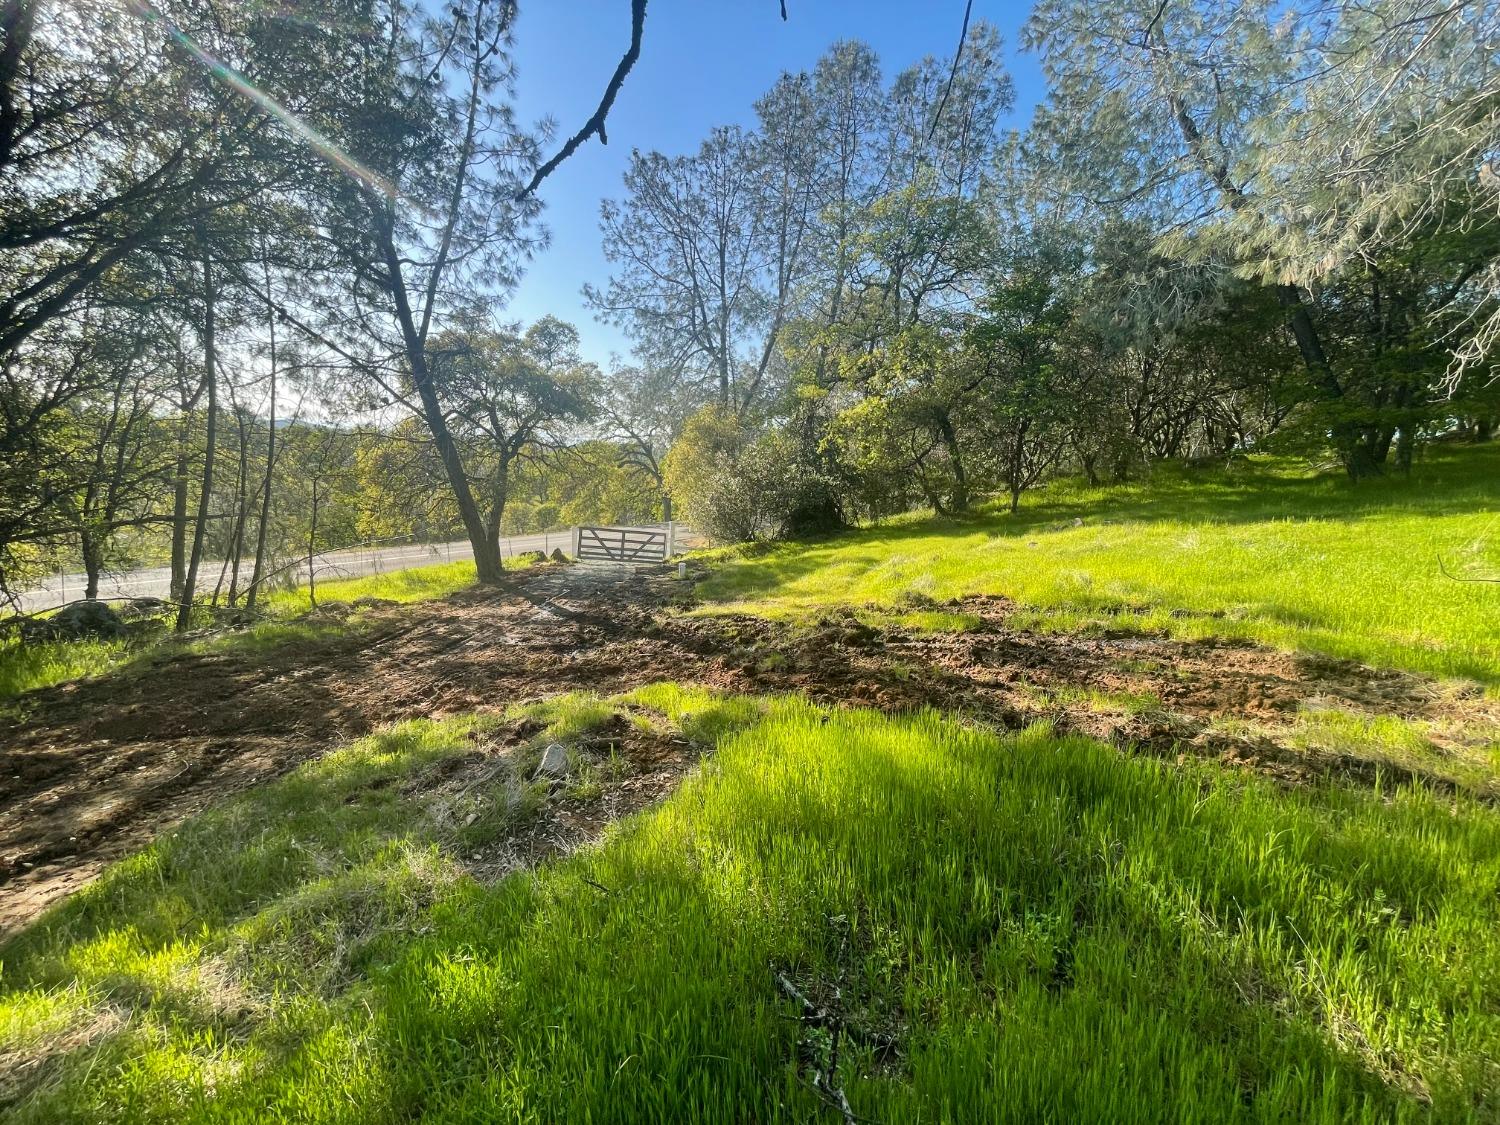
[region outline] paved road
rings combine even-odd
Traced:
[[[466,540],[439,544],[415,545],[411,544],[330,552],[315,559],[318,580],[362,576],[472,557],[472,548]],[[99,595],[105,598],[128,597],[167,597],[170,591],[170,568],[152,567],[101,577]],[[55,575],[49,581],[20,595],[21,611],[27,613],[51,608],[82,597],[86,578],[81,574]],[[508,556],[529,551],[571,550],[572,529],[501,539],[502,554]],[[210,593],[218,580],[223,560],[206,560],[200,564],[199,589]],[[306,561],[286,572],[296,574],[299,585],[307,583]],[[242,582],[248,581],[247,571],[242,569]]]

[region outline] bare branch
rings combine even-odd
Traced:
[[[1437,561],[1440,573],[1445,577],[1454,581],[1476,583],[1500,583],[1500,577],[1454,575],[1447,570],[1441,555],[1437,555]]]
[[[607,145],[606,119],[618,93],[640,54],[647,0],[632,0],[632,32],[630,45],[613,74],[597,109],[580,130],[567,141],[559,152],[537,169],[528,185],[517,196],[518,201],[532,194],[545,178],[566,160],[591,136],[597,134],[602,144]]]
[[[930,144],[945,109],[955,81],[966,39],[972,11],[973,0],[967,0],[959,41],[954,57],[947,84],[938,106],[927,139]]]

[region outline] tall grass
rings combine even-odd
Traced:
[[[935,627],[963,627],[964,617],[932,605],[970,594],[1000,594],[1022,603],[1022,623],[1057,629],[1097,628],[1159,630],[1183,637],[1229,637],[1500,686],[1500,584],[1458,581],[1441,572],[1500,577],[1500,444],[1487,447],[1432,449],[1410,478],[1352,484],[1334,475],[1261,458],[1233,471],[1161,467],[1150,481],[1096,490],[1066,481],[1037,492],[1016,516],[993,512],[965,520],[906,520],[824,541],[733,557],[698,589],[718,609],[801,618],[833,605],[867,606]]]
[[[1500,1114],[1500,812],[1416,789],[1311,788],[1292,792],[1209,765],[1174,767],[1038,728],[1003,738],[927,714],[904,718],[818,709],[800,700],[721,699],[663,684],[627,701],[649,720],[720,740],[717,756],[662,807],[621,824],[601,846],[490,886],[469,879],[423,804],[428,781],[486,737],[475,721],[404,724],[204,816],[113,871],[4,951],[0,1057],[28,1064],[0,1087],[14,1121],[801,1121],[837,1118],[809,1088],[801,1059],[828,1058],[828,1032],[806,1027],[774,981],[779,972],[848,1025],[836,1074],[861,1121],[1487,1121]],[[572,722],[599,709],[588,700],[554,717]]]
[[[0,701],[12,698],[30,690],[97,674],[117,665],[129,657],[131,646],[123,640],[90,640],[45,642],[22,644],[14,636],[0,643]]]

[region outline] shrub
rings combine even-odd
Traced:
[[[774,429],[752,438],[741,420],[728,411],[715,407],[698,412],[689,422],[666,460],[665,475],[674,500],[693,527],[715,540],[733,542],[817,533],[841,526],[843,521],[836,480],[820,456],[816,441],[797,425]]]

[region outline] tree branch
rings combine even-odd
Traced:
[[[519,202],[534,192],[544,179],[576,151],[591,136],[597,133],[602,144],[608,144],[605,122],[614,101],[626,78],[640,56],[647,0],[631,0],[632,14],[632,29],[631,42],[609,82],[597,109],[580,130],[565,143],[559,152],[536,170],[530,182],[516,197]]]
[[[967,0],[958,46],[955,53],[947,84],[935,114],[927,139],[930,144],[934,136],[945,109],[955,81],[967,35],[972,9],[973,0]],[[783,18],[785,18],[785,10],[783,5]]]

